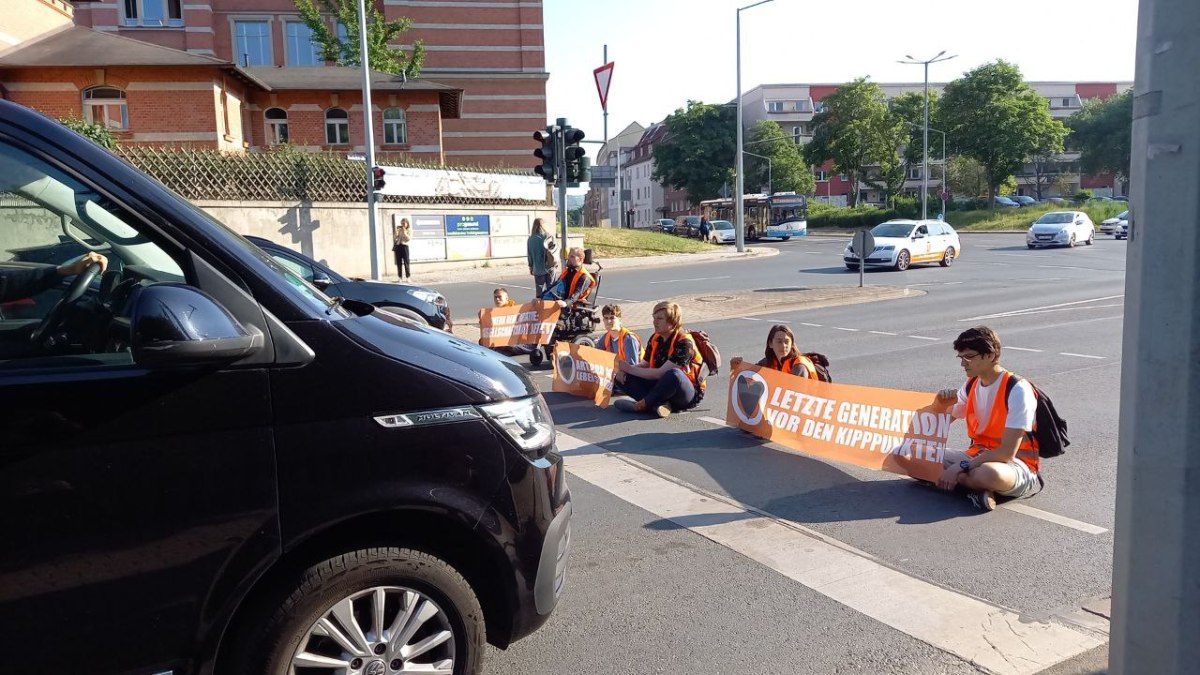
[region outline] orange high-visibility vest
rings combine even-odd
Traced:
[[[627,361],[624,345],[625,345],[625,336],[633,334],[623,326],[619,331],[616,339],[618,358],[623,361]],[[606,332],[601,341],[601,348],[607,351],[612,351],[612,341],[610,338],[610,333]],[[640,354],[634,356],[640,357]]]
[[[506,301],[498,307],[508,307],[515,306],[516,304],[514,300],[510,298]]]
[[[785,358],[781,364],[773,355],[770,361],[770,367],[787,374],[791,374],[795,365],[802,365],[807,371],[806,379],[819,380],[815,366],[809,358],[801,354],[797,355]]]
[[[576,273],[569,283],[566,292],[566,298],[572,297],[584,277],[592,279],[590,273],[582,267],[574,269]],[[588,298],[595,287],[594,278],[590,286],[578,300],[578,302],[585,302]],[[571,268],[565,268],[560,276],[560,280],[566,280],[567,276],[572,273]]]
[[[668,343],[663,361],[656,363],[657,351],[660,340],[656,339],[658,335],[652,336],[649,345],[646,349],[646,361],[653,367],[657,367],[670,358],[673,353],[678,340],[682,338],[693,343],[693,356],[691,362],[683,368],[684,373],[700,393],[706,389],[706,381],[701,374],[701,369],[703,365],[703,359],[693,341],[681,327],[673,333]]]
[[[976,456],[981,452],[999,447],[1006,424],[1008,410],[1007,397],[1007,383],[1012,374],[1005,371],[996,385],[997,389],[996,399],[993,403],[990,416],[985,426],[980,429],[980,420],[975,412],[975,391],[980,382],[977,378],[967,393],[966,418],[968,434],[972,441],[972,446],[965,451],[972,457]],[[1021,460],[1036,474],[1039,469],[1039,457],[1037,445],[1031,434],[1027,432],[1023,436],[1016,455],[1017,459]]]

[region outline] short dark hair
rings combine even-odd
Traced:
[[[988,327],[984,326],[977,326],[962,332],[953,343],[953,348],[957,353],[969,349],[973,350],[982,355],[999,355],[1001,351],[1001,342],[997,333]]]
[[[509,294],[508,290],[504,287],[497,287],[493,292],[493,296],[497,293],[503,292],[506,296],[507,295]]]
[[[608,316],[610,315],[618,318],[622,316],[622,311],[619,305],[613,304],[607,304],[602,307],[601,312],[602,316]]]

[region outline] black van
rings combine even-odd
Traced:
[[[448,334],[355,302],[332,300],[250,243],[100,147],[36,112],[0,100],[0,644],[0,673],[174,674],[480,672],[485,640],[503,648],[546,622],[563,588],[572,507],[550,413],[528,374],[514,362]],[[94,264],[75,276],[54,263],[12,262],[12,251],[60,244],[64,238],[107,257],[107,271]],[[24,298],[15,280],[22,274],[45,289]]]

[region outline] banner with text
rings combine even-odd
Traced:
[[[559,317],[560,309],[556,302],[537,300],[529,303],[507,307],[483,308],[479,310],[480,334],[479,344],[486,347],[516,346],[523,344],[548,344]]]
[[[946,406],[937,402],[936,394],[822,382],[794,376],[771,369],[744,365],[730,374],[727,424],[810,455],[934,481],[940,476],[952,416]]]
[[[613,377],[616,371],[616,354],[603,350],[561,341],[555,344],[554,357],[554,368],[555,372],[552,390],[591,399],[599,406],[603,408],[610,404],[613,386]]]

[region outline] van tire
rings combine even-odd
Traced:
[[[314,625],[342,601],[360,592],[379,587],[400,587],[414,591],[432,601],[440,611],[436,618],[447,623],[454,642],[454,675],[476,675],[481,672],[485,646],[484,614],[474,591],[458,571],[439,558],[424,552],[406,548],[388,547],[363,549],[342,554],[317,563],[301,572],[292,585],[282,587],[283,597],[266,598],[265,610],[248,623],[235,652],[234,671],[242,675],[288,675],[295,652]]]

